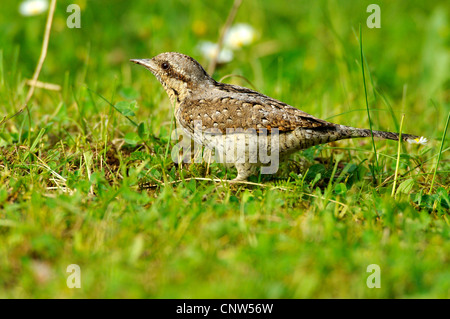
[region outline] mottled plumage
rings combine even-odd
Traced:
[[[267,145],[272,151],[276,149],[282,158],[291,153],[315,145],[348,138],[367,137],[371,136],[371,131],[332,123],[320,119],[287,104],[247,88],[218,82],[211,78],[195,59],[180,53],[170,52],[160,54],[152,59],[130,60],[144,66],[152,72],[162,84],[176,108],[175,113],[177,121],[182,128],[191,136],[199,142],[209,147],[215,147],[225,153],[234,151],[226,147],[226,135],[238,134],[248,148],[253,143],[248,132],[254,131],[258,133],[268,132]],[[262,165],[259,160],[256,164],[248,159],[252,156],[247,151],[243,159],[239,160],[235,158],[234,163],[238,171],[237,180],[242,180],[254,173],[256,167]],[[378,131],[372,131],[375,137],[387,139],[398,140],[398,133]],[[270,133],[279,131],[279,141],[275,147],[270,141]],[[403,140],[415,140],[417,136],[402,134]],[[203,134],[195,133],[199,131]]]

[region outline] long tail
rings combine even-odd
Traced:
[[[344,138],[370,137],[372,137],[372,131],[374,137],[385,139],[396,140],[398,141],[399,137],[399,133],[372,130],[356,128],[342,125],[337,125],[342,132],[344,136],[349,136]],[[410,143],[417,144],[424,144],[428,141],[426,138],[410,134],[402,133],[402,140]]]

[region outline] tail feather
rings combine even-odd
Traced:
[[[362,137],[368,137],[372,136],[372,132],[374,137],[378,137],[378,138],[394,140],[398,141],[399,137],[398,133],[382,131],[377,131],[375,130],[371,131],[370,129],[363,129],[345,126],[341,125],[340,128],[348,134],[349,138]],[[402,140],[411,143],[425,144],[428,140],[426,138],[415,135],[410,134],[402,133]]]
[[[386,139],[394,140],[398,141],[399,137],[398,133],[382,131],[372,131],[374,136],[379,138]],[[403,141],[413,140],[419,138],[419,136],[414,135],[410,134],[402,133],[402,137],[401,135]],[[363,135],[364,136],[370,137],[372,133],[371,134],[371,130],[367,129],[359,129],[359,130]]]

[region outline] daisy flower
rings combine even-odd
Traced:
[[[408,142],[411,144],[419,144],[424,145],[428,142],[427,138],[426,138],[422,136],[414,139],[408,139]]]
[[[251,25],[243,23],[238,24],[234,25],[229,29],[225,35],[224,40],[224,46],[233,49],[238,49],[244,46],[252,43],[255,39],[256,35],[255,31]]]
[[[21,3],[19,7],[19,11],[21,15],[26,16],[31,16],[38,15],[44,12],[48,9],[48,0],[26,0]]]

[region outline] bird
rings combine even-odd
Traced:
[[[236,166],[237,175],[234,181],[244,181],[256,173],[259,166],[262,174],[274,174],[278,169],[278,164],[294,152],[317,145],[344,139],[367,137],[395,140],[399,139],[398,133],[359,128],[332,123],[316,117],[283,102],[248,88],[216,81],[207,73],[200,63],[190,56],[176,52],[166,52],[149,59],[130,59],[130,61],[146,68],[159,80],[174,105],[176,122],[188,136],[205,147],[215,150],[222,162],[228,166]],[[412,143],[426,144],[426,138],[408,134],[401,134],[402,140]]]

